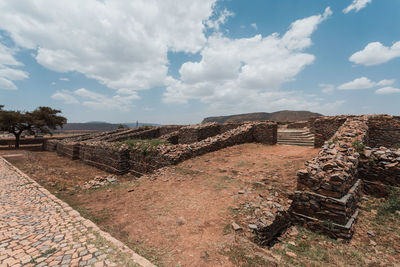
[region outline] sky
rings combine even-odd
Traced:
[[[5,109],[29,111],[39,106],[49,106],[61,110],[69,122],[105,121],[114,123],[134,121],[167,124],[181,124],[198,123],[205,117],[254,112],[271,112],[281,110],[307,110],[327,115],[344,114],[383,114],[400,115],[400,0],[191,0],[38,0],[0,0],[0,104],[5,105]]]

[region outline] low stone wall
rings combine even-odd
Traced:
[[[167,134],[175,131],[181,128],[183,126],[175,125],[167,125],[169,126],[164,126],[154,127],[140,131],[133,131],[126,134],[113,137],[106,140],[108,142],[115,142],[122,141],[130,139],[155,139]]]
[[[108,143],[104,142],[97,142],[93,143],[83,143],[80,148],[79,158],[85,163],[96,167],[103,170],[107,171],[111,173],[122,174],[129,172],[130,167],[129,164],[129,150],[125,145],[118,149]]]
[[[380,146],[400,148],[400,116],[379,115],[375,115],[370,118],[368,122],[369,132],[369,136],[368,145],[371,147],[380,147]]]
[[[205,124],[194,125],[182,128],[179,131],[178,143],[181,144],[189,144],[197,142],[216,135],[220,134],[220,125],[217,123],[203,123]]]
[[[43,149],[46,151],[48,151],[52,152],[56,151],[58,142],[60,141],[58,140],[45,140],[43,145]]]
[[[277,124],[270,122],[250,122],[236,128],[223,133],[219,135],[202,140],[202,141],[187,145],[183,144],[163,147],[162,156],[165,162],[169,162],[172,164],[176,164],[184,160],[207,153],[231,146],[246,143],[255,142],[259,142],[272,145],[277,143],[276,135],[277,137]]]
[[[310,122],[310,131],[315,134],[314,143],[314,147],[322,147],[325,141],[329,140],[336,132],[340,127],[346,121],[348,117],[346,116],[326,116],[328,117],[323,117],[313,118]]]
[[[287,124],[287,128],[290,129],[298,129],[302,128],[309,127],[310,123],[307,121],[298,121],[294,122],[291,122]]]
[[[60,141],[62,142],[58,142],[56,146],[56,152],[61,156],[63,156],[69,158],[73,160],[79,159],[79,157],[80,143],[76,142],[64,142]]]
[[[359,168],[359,176],[364,180],[364,190],[366,193],[381,197],[388,195],[388,187],[400,187],[400,149],[394,150],[388,149],[384,147],[378,148],[367,148],[361,158]]]
[[[322,149],[316,157],[306,163],[306,169],[298,171],[298,179],[297,190],[294,196],[291,209],[295,221],[306,225],[312,229],[322,231],[327,234],[334,237],[350,238],[353,232],[353,224],[356,218],[357,213],[357,203],[359,199],[361,184],[358,175],[358,167],[360,159],[360,153],[363,148],[363,144],[368,138],[367,116],[350,116],[346,120],[329,141],[324,144]]]
[[[346,195],[339,199],[337,198],[328,197],[310,192],[304,191],[296,191],[293,198],[293,203],[292,207],[294,212],[323,220],[332,222],[343,225],[347,223],[356,210],[360,195],[361,187],[362,187],[360,178],[349,191]]]

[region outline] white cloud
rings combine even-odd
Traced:
[[[257,24],[256,23],[252,23],[250,26],[256,30],[258,29]]]
[[[293,81],[298,73],[305,67],[313,62],[315,57],[310,54],[301,51],[312,44],[310,37],[320,23],[326,19],[333,13],[328,7],[323,14],[313,16],[293,22],[287,32],[281,38],[277,33],[264,37],[257,35],[251,38],[231,39],[218,34],[210,36],[206,45],[201,52],[201,62],[187,62],[182,65],[179,71],[180,79],[170,79],[163,101],[167,103],[186,103],[193,98],[208,104],[212,108],[218,107],[222,110],[245,110],[283,108],[302,108],[313,107],[315,101],[308,100],[301,96],[301,93],[276,91],[286,82]]]
[[[368,66],[376,65],[384,63],[396,58],[400,57],[400,40],[389,47],[384,46],[379,42],[373,42],[368,44],[364,49],[353,54],[349,59],[352,62],[363,65]]]
[[[392,85],[396,82],[395,81],[394,79],[390,80],[386,79],[376,82],[372,81],[366,77],[361,77],[349,82],[343,84],[338,87],[339,90],[354,90],[367,89],[375,87]]]
[[[69,81],[69,79],[67,78],[60,78],[61,81]]]
[[[215,20],[209,19],[206,20],[205,23],[206,24],[208,28],[214,29],[217,31],[221,30],[220,29],[220,25],[221,25],[225,24],[229,17],[235,16],[234,15],[234,13],[229,11],[226,9],[223,10],[223,11],[219,13],[219,17],[216,19]]]
[[[14,83],[14,81],[21,80],[25,79],[29,77],[28,73],[18,69],[14,69],[17,67],[23,66],[23,64],[15,59],[14,55],[16,51],[7,47],[0,42],[0,89],[11,90],[17,90],[17,86]]]
[[[56,82],[52,82],[51,85],[54,86],[56,85]]]
[[[110,88],[117,90],[118,94],[133,94],[137,91],[165,85],[167,80],[168,62],[167,51],[181,51],[189,53],[196,53],[206,44],[205,23],[213,13],[217,0],[197,0],[187,1],[165,0],[151,0],[119,1],[105,0],[101,1],[93,0],[44,0],[30,1],[14,0],[0,2],[0,29],[5,30],[17,45],[24,48],[36,50],[35,57],[38,63],[53,71],[62,72],[77,71],[104,84]],[[218,19],[212,23],[217,29],[230,15],[230,11],[224,11]]]
[[[350,82],[345,83],[339,86],[338,89],[341,90],[353,90],[366,89],[374,87],[376,83],[373,82],[369,79],[365,77],[360,77],[362,78],[358,78]]]
[[[389,86],[394,84],[396,80],[394,79],[389,79],[391,80],[385,79],[383,80],[382,80],[377,83],[376,84],[377,87],[384,86]]]
[[[350,13],[348,12],[355,10],[353,11],[357,12],[362,9],[366,7],[366,5],[372,2],[372,0],[353,0],[352,4],[351,4],[343,10],[343,13],[348,14],[346,13]]]
[[[115,95],[111,97],[95,92],[82,88],[77,90],[73,91],[64,90],[55,92],[51,97],[54,99],[62,101],[67,104],[81,104],[95,110],[110,110],[129,111],[132,106],[132,101],[140,98],[136,95],[132,94],[128,96]]]
[[[319,88],[320,87],[322,88],[321,92],[322,90],[322,93],[326,94],[330,94],[334,92],[335,88],[336,87],[332,84],[319,84]]]
[[[377,90],[376,89],[376,94],[387,94],[400,93],[400,89],[391,87],[383,87],[385,88],[381,88]]]
[[[51,96],[52,99],[63,101],[64,103],[71,104],[79,104],[79,102],[71,92],[66,90],[60,90],[62,91],[58,91]]]

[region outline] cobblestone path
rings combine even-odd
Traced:
[[[0,266],[93,266],[155,266],[106,233],[101,231],[96,225],[80,216],[78,212],[74,210],[65,203],[58,199],[41,186],[0,157]]]

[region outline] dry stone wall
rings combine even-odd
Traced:
[[[364,181],[364,192],[380,197],[388,196],[388,187],[400,187],[400,149],[395,150],[386,148],[387,147],[371,148],[367,147],[364,154],[361,157],[359,169],[359,175]]]
[[[360,159],[360,151],[363,147],[363,143],[368,139],[368,135],[367,116],[353,116],[348,118],[332,137],[329,142],[325,142],[322,149],[316,157],[306,163],[306,169],[298,171],[298,183],[292,204],[291,210],[294,220],[307,226],[312,229],[322,231],[333,237],[350,238],[353,232],[353,225],[356,219],[358,213],[357,206],[361,189],[361,181],[358,175],[358,167]]]
[[[79,155],[80,160],[87,164],[109,172],[111,173],[122,174],[129,172],[129,150],[124,146],[117,148],[109,143],[103,142],[94,142],[92,143],[83,143],[80,148]]]
[[[311,132],[315,134],[314,141],[314,145],[317,149],[317,147],[322,147],[325,141],[329,140],[337,131],[342,124],[346,121],[348,117],[346,116],[328,116],[324,117],[320,117],[311,119],[310,122]]]
[[[74,142],[62,142],[62,141],[57,143],[56,148],[57,154],[61,155],[62,156],[67,157],[73,160],[79,159],[79,157],[80,143]]]
[[[370,118],[368,122],[369,132],[369,136],[368,145],[371,147],[380,147],[378,146],[393,147],[400,148],[400,116],[379,115],[375,115]]]

